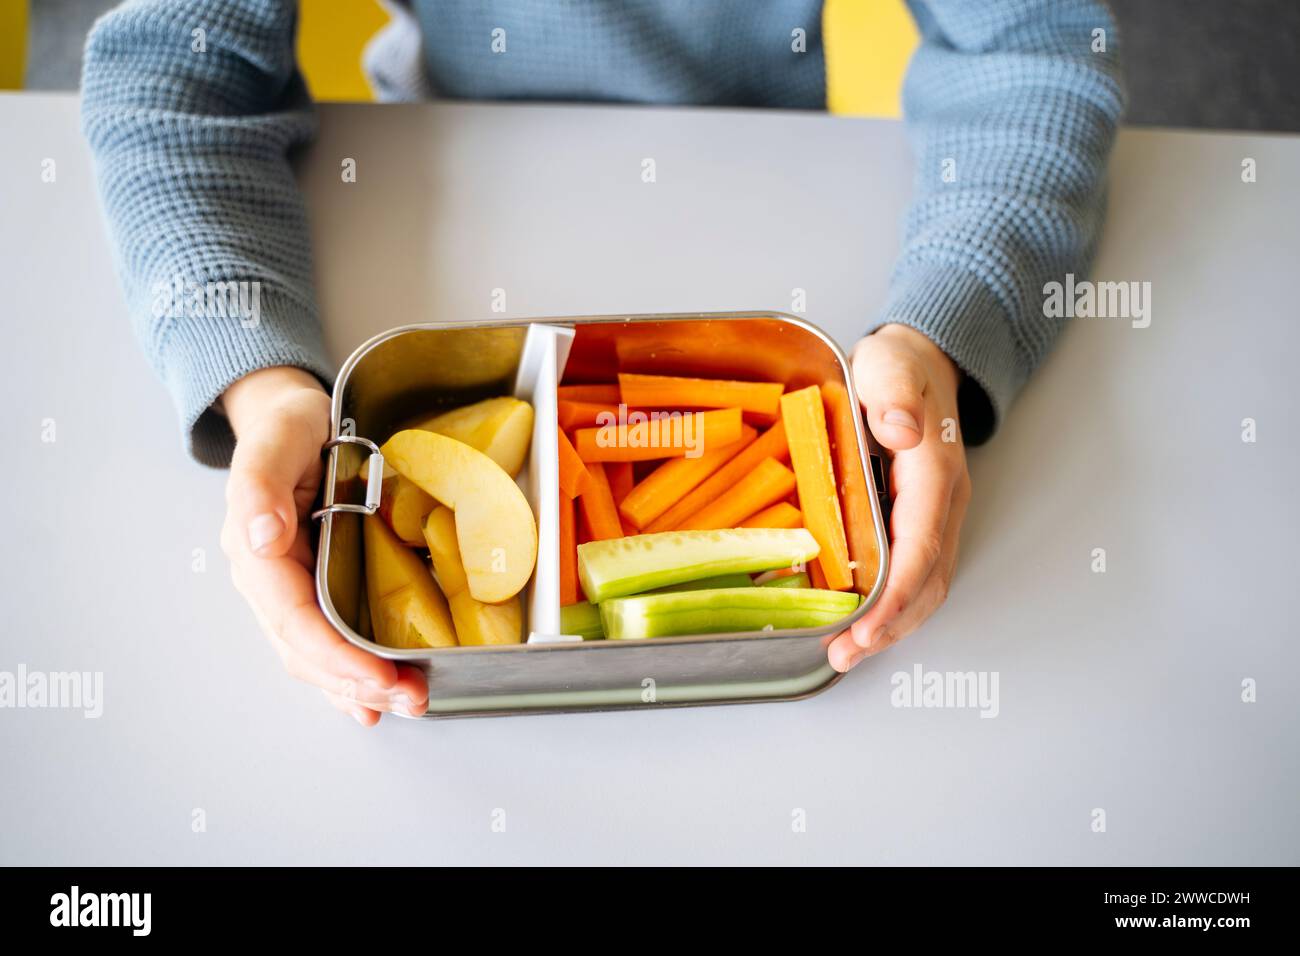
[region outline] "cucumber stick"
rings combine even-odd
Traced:
[[[577,547],[579,575],[586,598],[595,603],[698,579],[725,574],[760,571],[797,565],[816,557],[819,549],[815,540],[806,529],[737,528],[705,531],[673,531],[588,542]]]
[[[605,638],[598,605],[583,601],[560,607],[560,634],[580,636],[585,640],[599,640]],[[664,588],[662,592],[674,592],[692,590],[749,587],[753,587],[753,580],[743,572],[691,581]]]
[[[857,608],[860,598],[857,593],[807,588],[750,587],[648,594],[605,600],[598,606],[606,639],[623,640],[701,634],[816,627],[834,624]]]
[[[584,601],[560,607],[560,634],[580,636],[585,640],[596,640],[604,638],[599,609],[594,605]]]
[[[692,590],[739,588],[754,586],[754,582],[747,573],[738,572],[731,574],[724,574],[685,582],[658,589],[654,593],[687,591]]]
[[[806,589],[811,586],[809,576],[805,571],[794,574],[776,577],[763,581],[755,582],[758,586],[772,588],[785,588]]]

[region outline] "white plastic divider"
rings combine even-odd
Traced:
[[[567,326],[534,323],[529,325],[513,391],[515,397],[529,401],[534,410],[534,426],[528,464],[519,481],[538,521],[538,556],[534,573],[526,594],[528,644],[578,640],[582,638],[561,636],[559,595],[558,432],[557,389],[574,337],[574,330]]]

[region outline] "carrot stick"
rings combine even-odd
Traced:
[[[619,415],[619,403],[598,403],[564,400],[559,400],[557,404],[557,416],[560,427],[569,430],[577,428],[598,426],[603,423],[600,416],[605,415],[613,416],[607,421],[616,421]],[[628,409],[627,414],[636,411],[645,411],[637,409]]]
[[[813,558],[807,565],[810,578],[810,582],[814,588],[824,589],[828,588],[827,580],[819,560]]]
[[[797,480],[799,498],[805,525],[820,546],[819,561],[829,587],[835,590],[848,590],[853,584],[841,507],[836,487],[821,391],[818,386],[812,385],[781,397],[781,414],[787,433],[791,460]]]
[[[749,425],[742,425],[741,436],[738,441],[710,450],[697,458],[678,458],[668,460],[636,486],[619,504],[620,514],[634,527],[643,528],[666,511],[689,492],[739,453],[757,437],[757,431]]]
[[[768,456],[782,461],[787,457],[788,451],[783,423],[778,421],[710,477],[642,530],[648,532],[673,530],[683,521],[724,493]]]
[[[750,528],[771,528],[792,529],[802,527],[802,513],[786,501],[782,501],[756,513],[741,523],[739,527]]]
[[[578,589],[575,514],[575,505],[573,500],[562,493],[559,499],[560,602],[562,606],[578,602]]]
[[[576,498],[581,494],[590,478],[585,465],[578,456],[563,428],[558,431],[558,443],[559,453],[558,458],[559,484],[562,491],[570,498]]]
[[[606,475],[609,481],[612,497],[617,508],[632,490],[635,484],[633,462],[612,462],[605,465]],[[631,536],[638,533],[637,528],[629,523],[620,513],[620,523],[624,536]]]
[[[575,509],[576,542],[580,545],[593,540],[591,532],[584,512],[578,505],[579,499],[574,501]]]
[[[738,527],[742,521],[785,497],[796,485],[795,473],[773,458],[765,458],[753,471],[724,494],[679,525],[679,530],[708,530]]]
[[[879,547],[875,535],[870,498],[874,496],[874,482],[869,470],[864,470],[854,431],[854,419],[861,414],[858,399],[843,383],[831,381],[822,387],[835,462],[835,468],[852,566],[855,590],[865,594],[870,592],[878,576],[880,561]]]
[[[784,387],[781,383],[757,382],[621,373],[619,377],[621,400],[629,406],[681,408],[685,407],[718,408],[740,407],[743,411],[775,416]]]
[[[615,384],[591,384],[587,385],[562,385],[557,388],[557,399],[564,401],[587,402],[616,405],[621,401],[619,385]]]
[[[612,462],[605,466],[606,473],[615,505],[620,505],[634,487],[633,462]]]
[[[589,478],[587,486],[578,500],[594,541],[622,537],[623,531],[604,468],[600,463],[591,463],[587,465]]]
[[[708,450],[737,441],[741,435],[742,413],[738,407],[729,409],[690,413],[652,413],[663,417],[643,420],[641,412],[628,423],[577,429],[574,438],[575,449],[584,462],[632,461],[658,458],[697,457]]]

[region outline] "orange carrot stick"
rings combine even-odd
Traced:
[[[587,486],[578,500],[593,540],[600,540],[623,537],[623,531],[603,465],[599,463],[591,463],[587,465],[589,478]]]
[[[635,527],[643,528],[666,511],[698,485],[739,453],[757,437],[756,429],[743,424],[739,441],[707,451],[698,458],[679,458],[668,460],[636,486],[619,504],[620,514]]]
[[[612,405],[616,405],[621,401],[619,385],[615,384],[588,384],[586,385],[562,385],[557,388],[557,398],[563,401],[588,402]]]
[[[605,466],[606,473],[615,505],[620,505],[634,487],[633,462],[612,462]]]
[[[559,485],[564,494],[572,499],[580,495],[590,478],[585,465],[574,449],[565,431],[561,428],[558,433],[558,449]]]
[[[768,456],[782,461],[789,455],[783,423],[778,421],[710,477],[642,530],[648,532],[673,530],[684,520],[707,505],[729,489]]]
[[[698,457],[709,450],[737,441],[741,435],[742,413],[738,407],[704,412],[686,413],[651,413],[658,417],[642,419],[648,413],[636,413],[627,423],[577,429],[574,438],[575,447],[583,462],[634,461],[659,458]]]
[[[562,606],[578,602],[578,588],[575,515],[575,505],[573,500],[562,493],[559,498],[559,547],[560,569],[560,602]]]
[[[753,471],[724,494],[679,525],[679,530],[708,530],[738,527],[742,521],[785,497],[796,485],[795,473],[773,458],[765,458]]]
[[[740,407],[743,411],[775,416],[784,387],[781,383],[757,382],[621,373],[619,377],[621,400],[629,406],[685,408],[723,408]]]
[[[600,425],[606,420],[611,421],[617,420],[620,411],[618,403],[598,403],[564,400],[559,400],[557,404],[557,415],[559,426],[567,430]],[[627,409],[627,414],[636,411],[646,412],[639,409]],[[613,418],[602,420],[601,415],[609,415]]]
[[[617,509],[635,486],[634,462],[612,462],[605,465],[606,475],[609,480],[612,497]],[[637,528],[629,523],[620,513],[620,523],[624,536],[631,536],[638,533]]]
[[[819,560],[829,588],[836,590],[848,590],[853,584],[841,507],[836,487],[821,391],[818,386],[813,385],[781,396],[781,412],[787,435],[791,460],[797,480],[799,498],[805,526],[820,545]]]
[[[835,463],[835,470],[852,567],[855,590],[865,594],[870,592],[878,576],[880,561],[879,547],[875,536],[870,499],[874,496],[874,482],[868,469],[864,470],[854,431],[854,419],[861,414],[858,399],[842,382],[830,382],[822,386]]]
[[[768,528],[793,529],[802,527],[802,515],[800,511],[786,501],[782,501],[756,513],[742,522],[739,527],[750,528]]]
[[[827,580],[822,568],[820,561],[817,559],[812,559],[807,565],[811,585],[815,588],[824,589],[828,588]]]

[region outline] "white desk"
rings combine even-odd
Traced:
[[[0,863],[455,862],[1300,863],[1300,600],[1296,580],[1297,385],[1300,139],[1126,130],[1114,159],[1111,217],[1096,276],[1153,283],[1153,324],[1140,331],[1119,320],[1078,320],[990,445],[971,454],[975,490],[960,572],[948,605],[919,633],[809,702],[658,712],[384,724],[368,733],[287,678],[229,582],[218,544],[223,477],[183,458],[169,402],[130,338],[72,97],[0,96],[0,265],[7,337],[0,355],[0,496],[8,542],[0,554],[5,603],[0,669],[103,671],[103,717],[58,710],[0,710]],[[510,316],[791,307],[791,289],[806,289],[809,317],[848,344],[883,297],[910,175],[900,125],[758,112],[446,105],[323,108],[323,137],[304,162],[328,340],[339,359],[368,334],[405,321],[488,316],[492,289],[505,288]],[[920,663],[928,671],[997,671],[1001,714],[892,708],[891,675]],[[358,159],[359,183],[341,184],[339,162]],[[1242,157],[1257,159],[1258,183],[1240,182]],[[40,183],[42,158],[57,159],[57,183]],[[642,158],[656,159],[658,182],[641,183]],[[1258,442],[1240,441],[1244,417],[1258,420]],[[1242,679],[1257,680],[1258,702],[1241,702]],[[1107,573],[1090,571],[1095,547],[1107,549]],[[1092,832],[1093,808],[1106,810],[1106,833]],[[42,443],[42,420],[53,418],[58,440]],[[194,548],[206,551],[206,572],[192,571]],[[193,809],[205,811],[206,832],[192,831]]]

